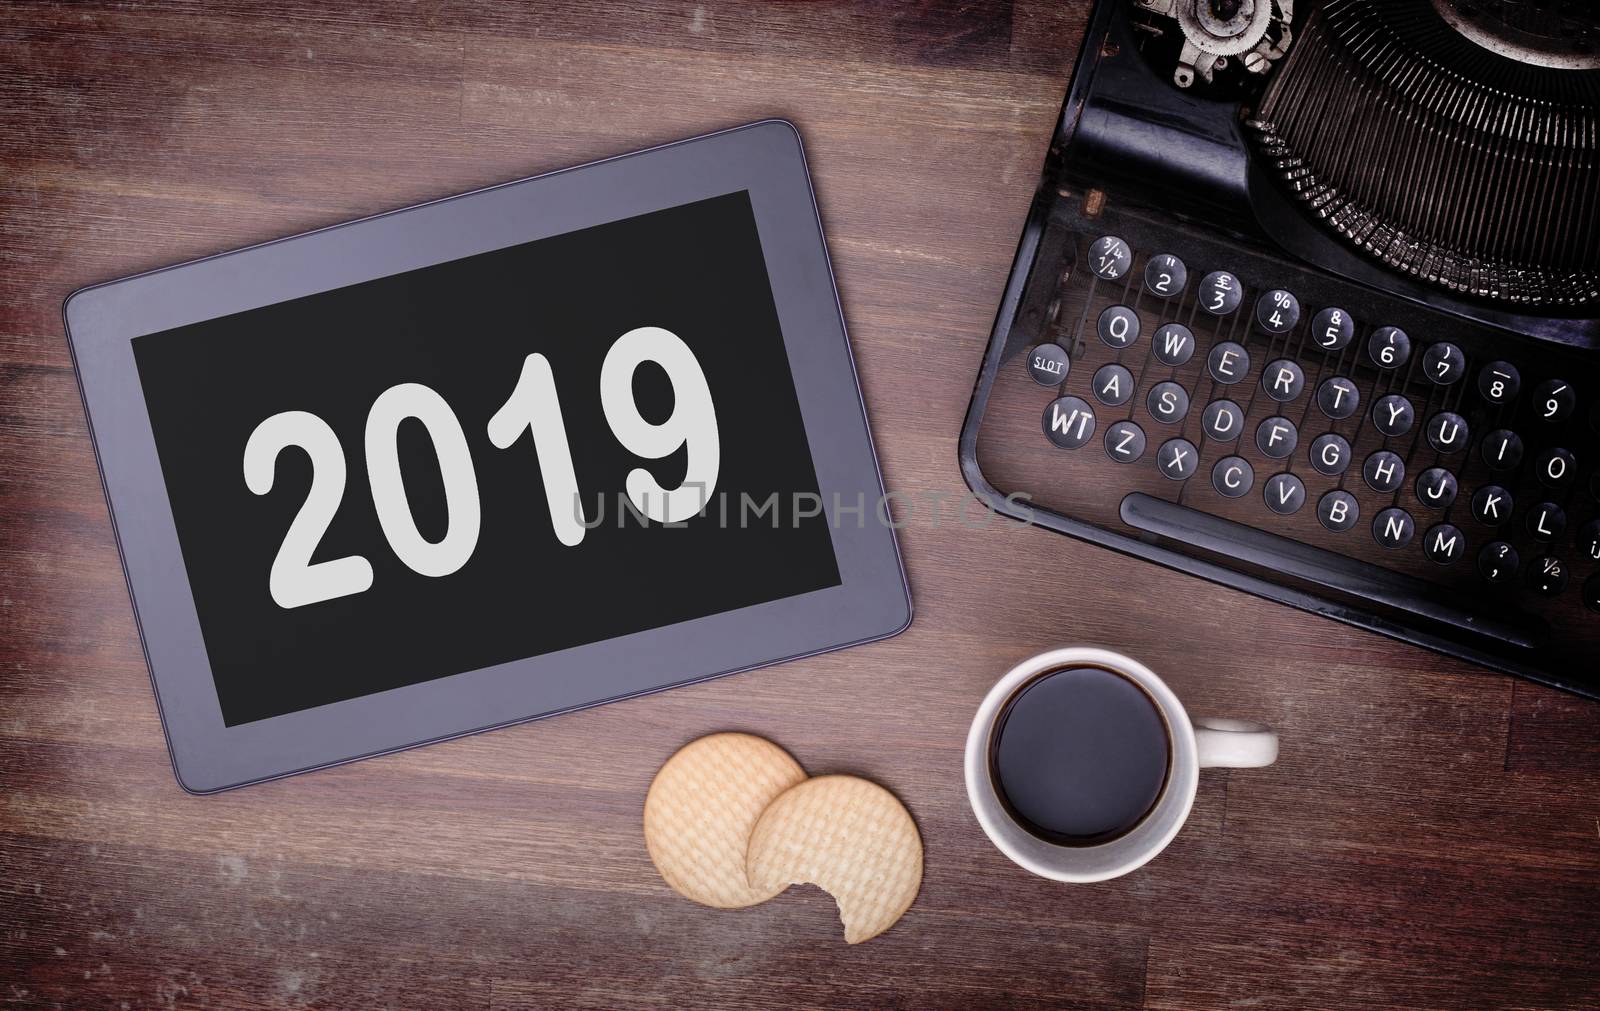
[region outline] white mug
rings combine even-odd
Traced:
[[[1197,792],[1199,769],[1207,767],[1244,768],[1271,765],[1278,757],[1277,735],[1264,725],[1236,720],[1203,718],[1191,719],[1173,691],[1145,665],[1116,652],[1098,647],[1074,646],[1044,652],[1018,664],[996,683],[980,706],[969,731],[965,756],[965,777],[969,801],[982,828],[994,844],[1015,863],[1036,874],[1064,882],[1096,882],[1123,875],[1142,866],[1166,848],[1188,818]],[[991,757],[992,736],[1005,705],[1036,680],[1055,672],[1085,666],[1117,673],[1140,687],[1155,705],[1167,729],[1169,762],[1165,784],[1151,809],[1130,829],[1109,841],[1087,846],[1058,845],[1039,837],[1018,823],[1003,803],[993,777]]]

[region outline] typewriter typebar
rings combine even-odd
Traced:
[[[1600,171],[1600,56],[1594,24],[1553,3],[1513,24],[1439,0],[1332,0],[1295,7],[1285,0],[1101,0],[1096,9],[983,364],[961,438],[962,471],[975,491],[1002,512],[1168,566],[1524,677],[1600,699]],[[1531,122],[1522,96],[1540,95],[1544,120]],[[1415,84],[1432,73],[1460,91]]]

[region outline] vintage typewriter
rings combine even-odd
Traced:
[[[1099,0],[1092,18],[963,427],[959,451],[966,481],[998,511],[1129,554],[1544,683],[1600,698],[1600,14],[1592,3],[1519,0]]]

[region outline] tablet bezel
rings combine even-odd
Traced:
[[[765,121],[496,186],[81,289],[64,303],[65,325],[121,557],[176,776],[188,792],[208,793],[630,697],[893,635],[911,622],[910,598],[893,529],[873,516],[883,490],[800,138],[787,120]],[[842,580],[838,586],[235,726],[224,725],[131,347],[135,337],[741,190],[749,194]],[[834,509],[859,497],[868,504],[865,519]]]

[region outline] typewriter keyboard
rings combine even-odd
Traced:
[[[977,456],[994,487],[1072,519],[1183,551],[1240,573],[1411,620],[1430,637],[1492,639],[1507,650],[1541,650],[1542,662],[1594,667],[1600,660],[1600,366],[1592,354],[1527,339],[1221,243],[1193,242],[1134,218],[1056,235],[1029,285],[991,395]]]

